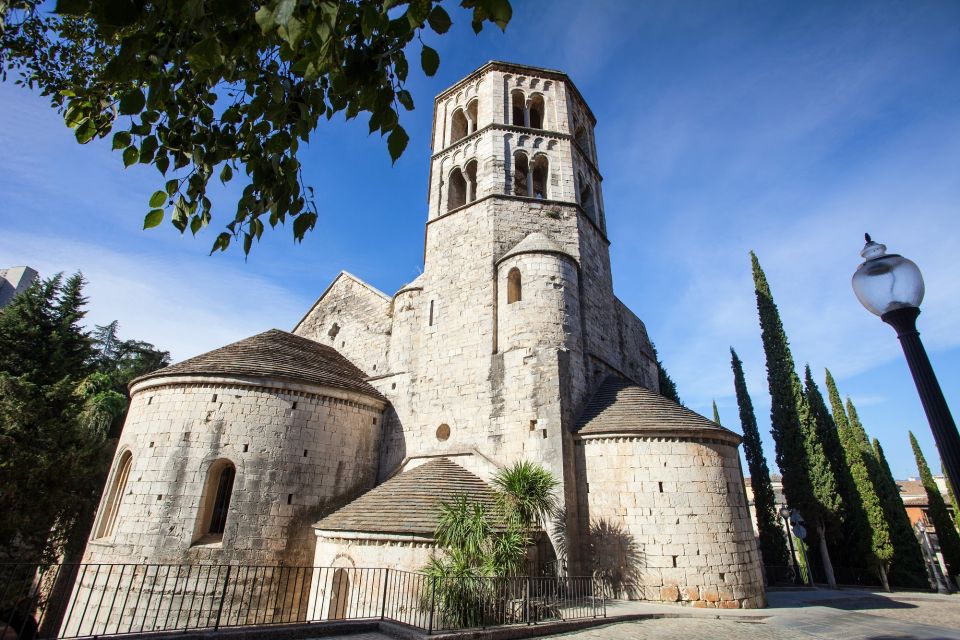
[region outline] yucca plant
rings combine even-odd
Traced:
[[[494,477],[492,482],[495,488],[498,502],[505,518],[509,522],[515,522],[529,535],[532,531],[541,527],[557,509],[557,499],[555,493],[558,483],[550,471],[539,465],[526,461],[519,461],[499,471]]]

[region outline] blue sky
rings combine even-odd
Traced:
[[[433,95],[491,58],[565,70],[570,75],[598,117],[597,135],[616,292],[644,321],[686,404],[707,415],[715,398],[725,425],[740,430],[727,349],[734,345],[744,362],[762,432],[769,431],[769,403],[747,251],[755,249],[767,273],[799,366],[809,362],[821,384],[823,367],[831,368],[843,393],[851,395],[869,432],[880,439],[899,478],[916,474],[905,431],[914,430],[934,467],[938,466],[932,438],[893,332],[859,306],[849,286],[864,231],[920,264],[928,286],[919,326],[951,406],[960,410],[960,81],[960,2],[584,2],[515,0],[515,16],[505,35],[490,27],[475,38],[465,11],[449,7],[455,26],[447,37],[426,37],[441,53],[441,71],[431,79],[414,70],[409,86],[418,108],[402,119],[412,139],[404,157],[392,168],[383,140],[367,136],[365,122],[322,123],[303,157],[306,178],[317,190],[321,217],[312,236],[295,246],[289,228],[267,234],[246,262],[239,252],[207,257],[213,238],[230,216],[239,183],[216,194],[214,226],[193,240],[168,226],[141,232],[148,196],[162,183],[150,168],[123,169],[120,156],[101,143],[80,147],[43,99],[9,83],[0,88],[0,265],[30,264],[45,274],[81,269],[89,279],[90,322],[120,321],[123,335],[155,342],[181,359],[271,327],[290,329],[340,269],[349,270],[389,293],[416,277],[421,266]],[[767,435],[765,452],[772,463],[774,446]]]

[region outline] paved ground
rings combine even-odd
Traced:
[[[960,640],[960,595],[947,596],[922,593],[899,593],[891,594],[854,590],[835,591],[821,589],[814,591],[786,591],[769,593],[769,609],[722,612],[673,606],[622,602],[608,607],[608,616],[646,614],[668,615],[672,617],[611,623],[600,627],[551,636],[560,640],[776,640]],[[325,640],[392,640],[389,636],[377,633],[364,633]]]

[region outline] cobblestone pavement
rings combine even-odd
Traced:
[[[803,633],[795,632],[761,622],[744,620],[690,619],[672,619],[668,618],[618,623],[596,628],[548,637],[582,640],[692,640],[700,638],[712,640],[810,640],[810,636]]]

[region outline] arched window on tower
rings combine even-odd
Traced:
[[[472,202],[476,200],[477,194],[477,160],[470,160],[465,167],[466,191],[466,202]]]
[[[586,129],[582,123],[577,123],[575,130],[574,137],[577,144],[585,153],[590,154],[588,139]]]
[[[466,117],[468,121],[469,129],[469,133],[475,133],[478,127],[478,101],[475,99],[468,103],[466,113]]]
[[[451,122],[451,144],[452,144],[465,137],[468,133],[468,122],[463,110],[458,108],[458,109],[454,111]]]
[[[522,283],[521,274],[518,268],[514,267],[508,272],[507,283],[507,303],[511,304],[522,300]]]
[[[595,199],[592,186],[589,183],[580,173],[577,178],[580,185],[579,201],[582,208],[587,215],[592,221],[596,222],[596,208]]]
[[[529,165],[527,155],[521,151],[516,151],[513,157],[513,195],[524,196],[529,196]]]
[[[467,192],[467,183],[460,168],[455,168],[450,174],[449,179],[447,211],[450,211],[466,204]]]
[[[515,126],[526,126],[525,111],[525,97],[522,91],[518,90],[511,91],[512,117],[512,124]]]
[[[119,511],[132,465],[132,455],[130,451],[125,451],[121,456],[117,465],[110,491],[106,500],[96,532],[95,539],[106,538],[113,535]]]
[[[529,127],[537,129],[544,129],[544,124],[545,106],[543,97],[538,94],[531,97],[528,107],[529,117]]]
[[[545,199],[548,197],[547,186],[549,171],[549,162],[547,156],[540,154],[534,157],[531,173],[532,179],[532,196],[541,199]]]
[[[195,536],[198,542],[203,543],[216,542],[222,539],[228,514],[236,472],[235,467],[231,461],[225,459],[221,459],[214,462],[209,469],[207,479],[202,498]]]

